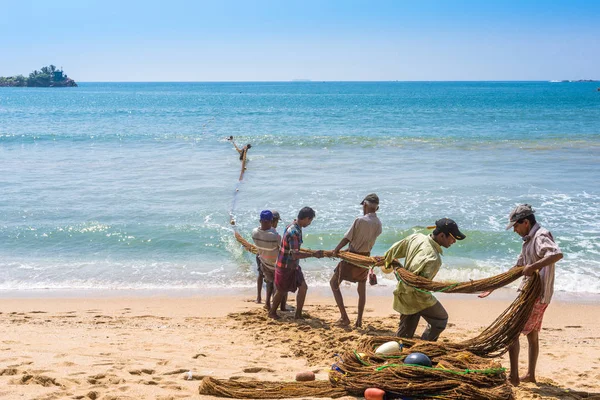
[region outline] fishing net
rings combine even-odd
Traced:
[[[367,388],[380,388],[393,397],[435,398],[477,400],[499,400],[512,398],[512,390],[506,379],[505,369],[497,362],[491,359],[506,353],[510,344],[517,340],[542,290],[539,275],[535,274],[528,281],[513,303],[488,327],[475,337],[459,343],[443,343],[393,337],[370,337],[365,339],[354,349],[349,349],[337,356],[329,374],[329,381],[301,382],[285,382],[220,380],[208,377],[203,380],[199,388],[200,394],[237,398],[339,397],[345,395],[362,395]],[[504,273],[480,280],[456,283],[433,282],[413,274],[395,263],[395,275],[406,284],[421,290],[451,293],[474,293],[496,289],[514,281],[522,275],[523,267],[516,267]],[[369,257],[341,251],[338,258],[366,267],[383,265],[383,257]],[[404,364],[404,357],[413,352],[424,353],[432,360],[432,367]],[[399,343],[400,350],[394,354],[381,355],[375,352],[377,346],[390,341]],[[236,238],[246,250],[256,254],[256,248],[236,232]],[[334,256],[331,252],[325,251],[325,256]],[[301,251],[310,253],[315,251],[304,249]]]

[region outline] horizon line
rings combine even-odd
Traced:
[[[95,81],[75,81],[78,83],[295,83],[299,84],[306,83],[396,83],[432,83],[475,82],[500,82],[504,83],[513,82],[534,82],[571,83],[600,82],[600,79],[565,79],[561,80],[551,79],[523,80],[313,80],[307,79],[299,80],[295,79],[291,80],[231,80],[199,81],[164,81],[160,80],[152,81],[129,81],[125,80],[121,81],[117,80]]]

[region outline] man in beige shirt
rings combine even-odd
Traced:
[[[335,257],[337,256],[340,250],[349,243],[348,251],[354,253],[368,256],[377,238],[382,232],[382,225],[375,212],[379,209],[379,199],[377,195],[373,193],[366,196],[361,203],[363,210],[363,216],[356,218],[352,225],[344,237],[333,251]],[[350,321],[345,308],[339,285],[344,280],[358,283],[357,291],[359,296],[358,305],[358,314],[355,326],[362,327],[362,318],[366,301],[366,283],[369,269],[361,266],[357,266],[345,261],[338,262],[338,264],[330,281],[330,285],[340,312],[341,316],[337,323],[339,326],[348,326]]]

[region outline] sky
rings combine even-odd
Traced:
[[[287,81],[297,79],[320,81],[389,81],[528,80],[600,79],[600,1],[531,1],[527,0],[495,1],[463,1],[397,0],[393,1],[315,0],[215,0],[209,1],[165,0],[161,1],[65,0],[56,1],[0,0],[0,76],[23,75],[50,64],[62,67],[69,76],[79,82],[156,81]]]

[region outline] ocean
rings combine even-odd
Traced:
[[[118,289],[190,289],[254,287],[256,268],[253,256],[243,251],[234,238],[229,215],[233,213],[238,231],[248,239],[262,209],[278,209],[282,217],[280,232],[304,205],[316,209],[316,219],[304,232],[304,248],[333,249],[361,210],[359,203],[366,194],[376,192],[381,200],[379,216],[385,228],[371,254],[382,255],[393,243],[414,232],[427,232],[426,226],[443,217],[454,218],[468,238],[445,250],[439,280],[464,280],[488,277],[513,266],[522,242],[516,234],[504,229],[509,211],[518,203],[531,203],[541,224],[551,230],[566,257],[557,265],[556,290],[570,294],[600,293],[600,94],[596,82],[280,82],[274,83],[81,83],[78,88],[0,88],[0,291]],[[337,261],[309,259],[302,263],[309,286],[326,286]],[[239,145],[252,143],[244,179],[239,183],[240,161],[228,138],[231,134]]]

